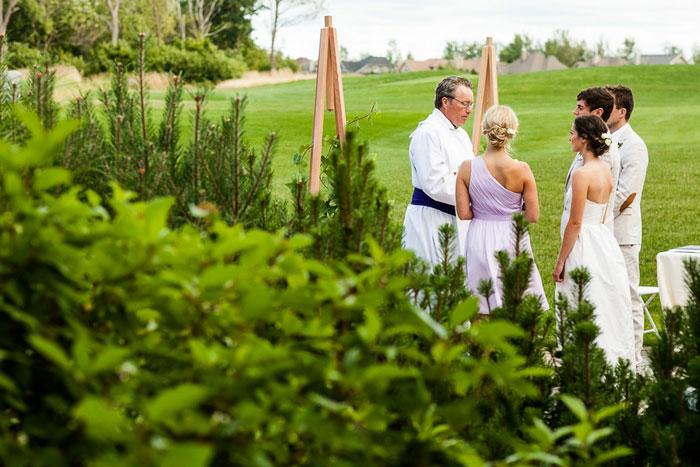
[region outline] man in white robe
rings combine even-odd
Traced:
[[[629,281],[634,325],[635,349],[635,356],[637,367],[642,363],[642,352],[644,325],[643,301],[638,292],[640,279],[639,260],[642,236],[642,224],[640,204],[648,163],[648,150],[642,139],[636,134],[628,123],[634,106],[632,91],[626,86],[605,86],[615,97],[614,108],[607,122],[612,133],[613,145],[619,149],[621,168],[620,176],[615,195],[614,212],[615,217],[614,232],[626,263]]]
[[[573,113],[576,117],[584,115],[598,115],[604,122],[607,121],[614,108],[614,97],[607,89],[600,87],[594,87],[582,90],[577,97],[577,103]],[[620,156],[616,144],[611,144],[610,150],[600,158],[610,167],[612,176],[613,186],[608,203],[604,225],[614,234],[615,230],[614,225],[614,205],[617,187],[620,174]],[[581,153],[577,153],[570,167],[565,184],[565,196],[571,186],[572,174],[583,165],[583,158]],[[560,230],[563,238],[563,233],[569,218],[569,213],[565,203],[564,213],[561,220]]]
[[[434,110],[416,129],[410,136],[411,140],[409,151],[414,191],[412,201],[406,209],[402,242],[404,248],[414,251],[416,255],[434,267],[444,259],[439,241],[439,227],[445,224],[454,225],[457,235],[457,241],[450,253],[450,260],[455,261],[458,255],[464,255],[468,221],[459,220],[456,215],[455,204],[456,175],[462,162],[474,157],[471,141],[465,130],[461,128],[472,111],[474,99],[472,84],[466,78],[451,76],[440,82],[435,91]]]

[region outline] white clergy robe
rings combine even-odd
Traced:
[[[455,206],[456,175],[463,161],[474,158],[471,141],[466,131],[460,127],[456,128],[439,109],[434,109],[432,113],[422,122],[410,136],[411,140],[409,151],[412,175],[412,186],[420,189],[433,200]],[[439,241],[439,227],[445,223],[454,225],[457,235],[456,251],[451,252],[451,260],[456,260],[456,254],[464,255],[468,221],[460,221],[456,215],[450,215],[432,207],[409,204],[405,214],[402,246],[412,251],[432,266],[438,264],[442,259]]]

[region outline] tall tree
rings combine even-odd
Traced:
[[[536,43],[535,40],[528,35],[523,33],[524,34],[515,34],[514,39],[499,52],[499,59],[504,62],[511,63],[520,58],[523,50],[530,52],[540,50],[539,44]]]
[[[457,41],[447,42],[443,53],[443,58],[451,60],[457,58],[472,59],[480,56],[482,45],[476,41],[471,43],[465,42],[458,43]]]
[[[587,50],[585,41],[578,41],[570,37],[567,30],[560,29],[555,31],[551,38],[546,41],[544,45],[544,54],[554,56],[561,62],[568,67],[572,67],[576,62],[585,60],[590,55]]]
[[[219,32],[228,27],[228,24],[221,24],[218,28],[213,28],[213,24],[212,19],[217,9],[221,8],[221,0],[187,0],[188,12],[191,26],[193,30],[193,34],[197,39],[202,40]]]
[[[24,0],[19,4],[21,8],[13,15],[12,20],[8,25],[7,32],[8,36],[16,39],[20,37],[22,42],[36,49],[59,51],[65,51],[73,55],[85,53],[92,47],[97,40],[103,38],[107,32],[107,28],[95,7],[95,2],[80,0]]]
[[[628,37],[623,40],[623,45],[618,51],[619,56],[628,60],[632,58],[634,54],[635,44],[635,39],[632,37]]]
[[[397,65],[401,60],[401,53],[396,40],[393,39],[388,42],[388,49],[386,55],[386,57],[392,64]]]
[[[681,53],[682,49],[679,47],[675,45],[669,43],[665,43],[667,44],[664,44],[664,52],[669,55],[676,55]]]
[[[172,0],[176,8],[176,13],[180,34],[180,39],[184,42],[186,38],[186,17],[182,10],[182,0]]]
[[[8,25],[11,17],[14,12],[19,8],[16,6],[19,0],[8,0],[6,5],[3,0],[0,0],[0,33],[5,34]]]
[[[108,20],[108,24],[111,32],[111,44],[116,47],[119,37],[119,14],[120,0],[105,0],[110,16]]]
[[[603,57],[608,56],[610,48],[608,43],[602,36],[596,44],[595,43],[595,48],[594,52],[600,57]]]
[[[269,10],[271,17],[271,21],[270,30],[271,34],[270,53],[270,70],[276,70],[275,51],[275,42],[280,29],[296,24],[304,20],[315,18],[323,7],[323,0],[262,0],[263,7]]]
[[[253,46],[251,35],[253,30],[251,22],[252,18],[259,9],[259,5],[257,0],[220,0],[221,5],[214,13],[211,20],[213,29],[221,28],[224,24],[225,26],[220,32],[211,38],[211,41],[220,48],[224,49],[235,48],[241,49]]]

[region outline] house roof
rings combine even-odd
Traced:
[[[587,61],[581,61],[576,63],[575,66],[577,68],[594,67],[609,66],[620,66],[634,63],[622,57],[603,57],[595,56]]]
[[[453,67],[459,70],[469,71],[474,70],[478,70],[481,61],[480,57],[475,59],[465,59],[459,58],[455,59],[433,58],[421,61],[417,60],[404,60],[399,67],[399,71],[403,72],[436,70],[442,68]]]
[[[647,55],[641,55],[639,58],[639,64],[688,64],[687,60],[680,54],[669,54]]]
[[[563,64],[554,56],[547,56],[540,52],[528,52],[525,58],[521,57],[511,63],[498,62],[498,74],[510,74],[531,72],[564,69],[568,68]]]
[[[393,68],[394,65],[385,57],[380,57],[370,56],[358,61],[341,61],[341,70],[345,72],[357,72],[361,69],[369,65]]]

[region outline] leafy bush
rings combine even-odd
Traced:
[[[537,388],[528,380],[543,370],[529,367],[509,340],[525,335],[519,327],[500,320],[464,325],[476,313],[477,301],[469,298],[447,311],[440,324],[410,301],[405,291],[409,280],[399,273],[412,255],[403,250],[386,253],[368,238],[368,254],[350,255],[346,261],[365,265],[356,272],[344,262],[324,263],[299,254],[312,243],[312,238],[243,230],[240,224],[230,228],[210,214],[200,230],[189,226],[176,233],[165,225],[173,198],[159,198],[140,203],[114,183],[107,207],[94,192],[72,184],[68,170],[50,166],[76,123],[60,122],[46,137],[39,121],[25,113],[22,118],[30,137],[23,146],[0,141],[0,333],[2,345],[0,364],[0,460],[12,465],[205,465],[482,465],[484,458],[499,460],[482,437],[483,427],[494,422],[482,409],[501,404],[495,393],[505,397],[537,396]],[[548,439],[540,436],[527,445],[516,437],[510,440],[511,454],[570,462],[574,459],[595,460],[612,454],[590,447],[608,433],[592,431],[603,416],[590,420],[581,402],[567,401],[581,422]],[[508,464],[528,465],[514,456]]]
[[[126,64],[133,64],[137,63],[137,52],[127,41],[120,40],[115,47],[109,43],[101,43],[92,49],[88,58],[82,71],[87,75],[99,73],[108,71],[112,69],[115,62]]]
[[[45,63],[45,59],[40,51],[32,47],[20,42],[13,42],[8,46],[9,52],[7,66],[14,69],[21,68],[31,68],[35,65],[41,66]]]
[[[115,61],[136,68],[138,63],[139,47],[146,47],[148,71],[165,72],[181,76],[191,82],[215,82],[240,76],[245,69],[245,65],[242,59],[234,55],[220,50],[209,41],[197,41],[189,39],[182,43],[178,41],[170,46],[155,41],[133,45],[121,40],[116,47],[106,43],[102,43],[93,50],[85,65],[83,70],[87,75],[112,70]]]
[[[253,44],[241,50],[241,54],[246,63],[248,68],[252,70],[263,71],[270,71],[270,57],[269,52]],[[294,72],[298,71],[299,67],[296,61],[290,57],[285,57],[281,51],[276,51],[275,54],[276,65],[277,69],[288,68]]]
[[[246,68],[242,58],[230,53],[224,52],[208,41],[196,41],[189,39],[183,43],[178,42],[173,45],[162,45],[150,47],[148,51],[148,62],[150,71],[159,71],[182,75],[185,80],[192,82],[215,82],[239,77]]]

